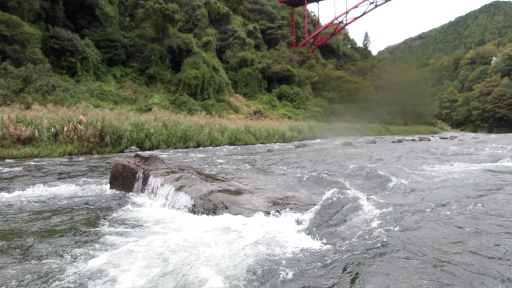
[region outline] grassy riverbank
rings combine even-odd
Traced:
[[[178,115],[165,111],[156,110],[149,113],[140,113],[127,109],[97,109],[87,105],[81,105],[70,108],[33,106],[29,111],[18,107],[0,107],[0,159],[65,156],[70,155],[118,153],[131,146],[135,146],[143,150],[203,147],[229,145],[247,145],[265,142],[288,142],[337,136],[404,135],[440,133],[440,129],[424,126],[398,126],[371,124],[300,122],[285,120],[252,120],[239,116],[233,116],[221,118],[203,115],[196,116]]]

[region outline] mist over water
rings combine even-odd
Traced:
[[[164,151],[153,151],[168,163],[194,166],[235,176],[249,188],[302,189],[322,199],[315,205],[298,211],[277,211],[269,216],[259,212],[251,217],[227,215],[216,216],[194,215],[184,212],[191,199],[153,178],[147,189],[138,193],[124,193],[108,189],[108,178],[114,159],[133,155],[92,156],[0,161],[0,287],[443,287],[512,287],[512,211],[509,206],[512,201],[512,135],[452,134],[459,137],[454,140],[442,140],[433,135],[431,142],[407,141],[395,144],[390,142],[400,137],[377,137],[377,144],[365,144],[371,137],[347,137],[305,142],[307,147],[296,149],[295,143]],[[350,140],[354,145],[343,145]],[[413,140],[414,136],[401,138]]]

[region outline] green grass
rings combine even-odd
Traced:
[[[282,120],[267,120],[253,121],[240,117],[222,118],[207,116],[188,116],[172,114],[168,112],[137,113],[126,109],[110,110],[97,109],[87,106],[78,106],[73,108],[51,107],[37,107],[32,110],[25,110],[12,107],[0,109],[0,159],[47,157],[71,155],[118,153],[131,146],[135,146],[142,150],[211,147],[226,145],[250,145],[265,142],[272,143],[297,141],[338,136],[365,136],[430,134],[440,133],[439,129],[426,126],[395,126],[372,124],[301,122]]]

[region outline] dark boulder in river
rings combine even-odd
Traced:
[[[195,214],[219,215],[224,214],[251,216],[260,211],[267,214],[286,209],[297,211],[306,211],[322,200],[322,194],[309,193],[300,187],[293,187],[293,189],[282,189],[283,187],[273,186],[263,182],[261,186],[249,186],[243,183],[237,175],[220,175],[199,167],[194,167],[170,165],[157,156],[150,156],[136,153],[133,159],[124,158],[116,160],[111,169],[110,182],[111,189],[127,192],[134,192],[158,195],[165,198],[167,203],[172,202],[173,208],[183,209]],[[163,189],[168,193],[162,193]]]
[[[123,152],[126,153],[130,153],[139,152],[140,150],[140,149],[134,146],[130,147],[124,150]]]
[[[307,147],[307,144],[305,143],[300,143],[296,145],[293,147],[300,149],[298,148],[303,148]]]
[[[138,153],[136,153],[133,159],[118,159],[113,165],[110,177],[110,188],[113,189],[125,192],[132,192],[137,190],[135,186],[143,183],[137,183],[137,180],[140,180],[146,184],[151,171],[156,170],[164,169],[166,166],[163,160],[162,160],[156,156],[149,156]],[[137,178],[142,176],[142,178]]]

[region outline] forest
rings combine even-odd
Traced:
[[[426,92],[423,97],[430,103],[436,118],[446,123],[451,127],[469,131],[495,133],[512,132],[512,40],[512,3],[508,1],[494,1],[449,23],[390,47],[378,53],[379,62],[395,70],[395,75],[406,74],[406,75],[417,74],[422,80]]]
[[[245,1],[223,0],[84,0],[2,0],[0,6],[0,105],[19,103],[28,108],[35,104],[71,106],[84,102],[96,107],[129,106],[141,112],[147,112],[156,107],[178,113],[219,115],[242,114],[252,117],[301,120],[306,119],[324,120],[358,115],[368,109],[368,103],[375,96],[372,82],[376,67],[376,60],[367,47],[358,47],[348,33],[342,33],[315,53],[289,48],[291,8],[272,0],[251,0]],[[315,29],[316,17],[311,14],[311,29]],[[243,106],[235,100],[241,97],[247,101]],[[299,21],[297,29],[303,31],[304,23]]]
[[[0,5],[0,107],[20,105],[26,109],[36,106],[74,107],[85,103],[99,109],[125,108],[140,113],[162,110],[177,114],[226,116],[239,114],[246,119],[275,119],[355,122],[438,126],[446,124],[453,128],[487,132],[509,132],[512,126],[512,26],[511,21],[512,3],[496,1],[442,26],[385,49],[375,56],[370,51],[371,35],[366,37],[361,48],[351,37],[347,29],[312,53],[305,49],[291,49],[290,43],[291,8],[270,0],[1,0]],[[298,41],[304,38],[303,10],[297,9]],[[316,29],[316,16],[310,12],[310,29]]]

